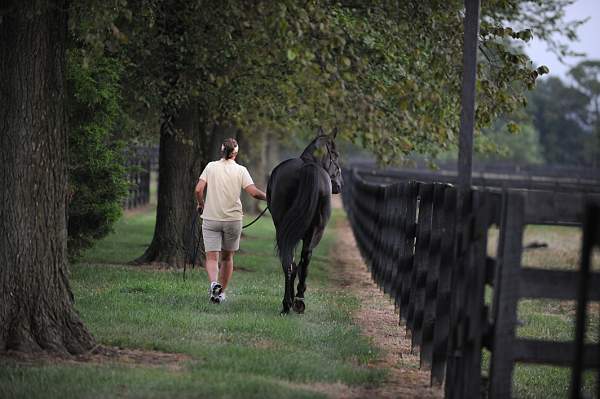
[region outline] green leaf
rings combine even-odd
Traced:
[[[544,65],[540,66],[535,70],[541,75],[548,74],[550,71],[548,67]]]
[[[516,123],[511,121],[512,122],[508,122],[506,126],[510,134],[516,134],[520,132],[520,127]]]
[[[296,59],[297,57],[297,53],[292,49],[288,49],[287,52],[287,56],[288,60],[292,61]]]

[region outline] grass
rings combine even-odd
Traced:
[[[575,301],[564,301],[541,299],[518,301],[518,319],[523,323],[516,331],[518,337],[557,341],[570,341],[574,340],[575,312]],[[524,236],[524,245],[535,242],[548,244],[548,248],[531,249],[524,252],[522,262],[523,266],[551,269],[577,270],[579,266],[581,232],[579,228],[556,226],[527,226]],[[521,364],[517,364],[514,371],[513,386],[514,396],[518,398],[544,399],[549,398],[564,398],[568,396],[571,373],[571,369],[562,367]],[[589,324],[587,330],[587,342],[598,342],[599,320],[599,309],[597,305],[588,308]],[[596,377],[591,373],[585,373],[585,391],[591,395],[595,386]],[[492,230],[490,236],[490,244],[489,253],[494,255],[497,236],[497,230]],[[488,363],[489,353],[484,353],[484,364]],[[491,301],[491,292],[488,292],[488,302]]]
[[[333,242],[331,231],[327,233],[312,259],[306,298],[307,314],[280,317],[283,275],[273,251],[273,227],[269,218],[263,218],[246,232],[234,263],[242,269],[235,272],[228,293],[228,301],[220,305],[209,304],[207,293],[208,284],[204,271],[194,270],[184,282],[181,271],[163,271],[138,268],[122,265],[141,254],[151,238],[154,223],[153,212],[124,218],[118,223],[114,233],[88,252],[82,262],[71,267],[71,280],[76,299],[76,306],[86,324],[102,345],[186,354],[191,357],[178,372],[167,368],[129,367],[113,363],[76,365],[61,364],[28,366],[9,364],[0,366],[0,398],[90,398],[107,397],[142,398],[200,397],[223,398],[303,398],[324,397],[323,393],[313,390],[315,384],[375,385],[382,381],[385,372],[367,366],[377,355],[376,350],[351,321],[350,312],[358,306],[357,299],[349,294],[331,295],[328,278],[331,266],[327,255]],[[334,218],[342,217],[340,213],[335,213]]]
[[[332,231],[328,232],[313,257],[308,282],[306,315],[280,316],[283,273],[273,252],[273,231],[271,222],[266,216],[245,232],[240,253],[234,261],[240,269],[234,273],[228,302],[218,306],[208,304],[206,274],[195,269],[184,282],[181,271],[163,271],[130,267],[123,264],[142,254],[152,235],[154,219],[152,208],[148,213],[125,217],[117,225],[114,233],[88,252],[82,262],[72,267],[71,280],[77,301],[76,305],[85,322],[101,344],[112,346],[144,349],[185,354],[190,357],[181,370],[106,364],[27,366],[16,364],[0,364],[0,398],[97,398],[112,397],[135,398],[205,397],[224,398],[317,398],[325,395],[314,390],[315,384],[377,385],[384,378],[384,372],[367,366],[378,355],[370,342],[359,334],[349,315],[358,305],[355,297],[341,290],[334,296],[330,295],[329,276],[331,265],[327,256],[333,241]],[[524,323],[516,332],[521,337],[564,341],[573,339],[574,302],[546,300],[524,300],[519,302],[518,317]],[[527,266],[571,269],[577,268],[580,237],[577,229],[551,226],[531,226],[526,230],[524,242],[546,242],[549,248],[529,250],[524,253],[523,262]],[[514,376],[514,396],[521,398],[563,398],[567,396],[570,373],[566,368],[517,364]],[[588,336],[589,342],[598,342],[598,307],[593,310]],[[596,376],[586,373],[586,390],[592,391]],[[333,219],[344,216],[337,210]]]

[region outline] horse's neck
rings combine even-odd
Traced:
[[[315,163],[319,163],[317,158],[313,153],[305,151],[301,154],[300,159],[302,159],[305,163],[310,162]]]
[[[316,141],[314,141],[306,147],[300,157],[305,163],[310,162],[320,164],[320,159],[314,154],[317,149]]]

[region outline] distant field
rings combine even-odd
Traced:
[[[527,226],[524,237],[524,245],[536,242],[547,244],[547,248],[530,249],[524,251],[523,258],[523,266],[576,270],[579,266],[581,238],[581,229],[572,227],[552,226]],[[523,337],[552,340],[567,341],[574,339],[575,314],[575,301],[539,300],[521,300],[518,307],[518,319],[523,323],[517,330],[517,335]],[[513,381],[515,397],[524,398],[567,398],[571,374],[568,368],[517,364]],[[599,320],[599,304],[593,304],[587,313],[591,318],[587,331],[588,342],[598,342]],[[591,393],[595,383],[595,375],[590,372],[586,374],[586,390]],[[492,230],[490,236],[491,240],[489,248],[490,253],[495,253],[496,248],[497,230]],[[596,257],[595,265],[600,265]]]

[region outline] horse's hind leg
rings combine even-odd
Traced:
[[[298,313],[303,313],[305,309],[304,296],[306,288],[306,280],[308,272],[308,268],[312,255],[313,251],[322,239],[325,227],[331,214],[331,208],[330,199],[327,198],[322,200],[313,228],[306,234],[303,241],[300,264],[298,266],[298,283],[296,296],[293,303],[293,309]]]
[[[304,243],[303,246],[300,263],[298,266],[298,281],[297,292],[293,302],[293,310],[297,313],[303,313],[305,309],[304,295],[306,288],[306,279],[308,271],[308,265],[310,261],[312,254],[312,250],[308,249]]]
[[[296,265],[293,261],[286,266],[284,263],[283,269],[285,281],[284,285],[285,289],[284,296],[282,303],[283,307],[282,309],[281,314],[285,314],[289,313],[290,308],[292,305],[294,295],[293,291],[293,285],[296,274],[297,269]]]
[[[308,238],[303,240],[300,264],[298,266],[298,281],[297,292],[293,304],[294,311],[298,313],[303,313],[305,309],[304,296],[306,289],[306,280],[308,273],[308,268],[312,255],[313,250],[316,246],[322,237],[323,231],[324,230],[318,229],[311,233]]]

